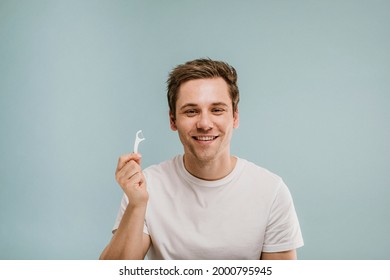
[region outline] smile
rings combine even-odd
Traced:
[[[210,141],[214,140],[219,136],[193,136],[194,139],[200,141]]]

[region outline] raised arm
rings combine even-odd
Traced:
[[[146,182],[140,166],[141,158],[139,154],[132,154],[124,155],[119,158],[116,174],[116,180],[121,187],[128,198],[129,202],[118,228],[115,232],[110,242],[101,254],[100,259],[122,259],[143,260],[149,248],[151,243],[149,235],[143,233],[144,222],[147,204],[149,196],[146,187]]]

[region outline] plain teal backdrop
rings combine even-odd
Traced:
[[[27,1],[0,1],[0,259],[96,259],[111,237],[111,231],[122,194],[114,178],[118,156],[132,150],[135,132],[142,128],[147,140],[140,145],[144,167],[182,153],[182,147],[175,132],[170,131],[165,93],[165,81],[171,68],[186,61],[201,57],[225,60],[238,70],[241,95],[240,110],[240,126],[233,135],[232,152],[282,176],[292,192],[304,236],[305,246],[297,252],[300,259],[390,259],[390,1],[371,0],[285,1],[170,0],[166,1],[64,1],[47,0]]]

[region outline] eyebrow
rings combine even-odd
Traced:
[[[182,110],[188,107],[197,107],[198,105],[199,104],[191,103],[187,103],[182,106],[181,106],[179,110]],[[229,107],[226,103],[222,102],[215,102],[210,105],[212,106],[218,106]]]

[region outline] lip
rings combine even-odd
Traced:
[[[192,136],[192,138],[198,142],[204,143],[208,143],[213,141],[218,138],[218,136],[210,135],[195,135],[197,136]]]

